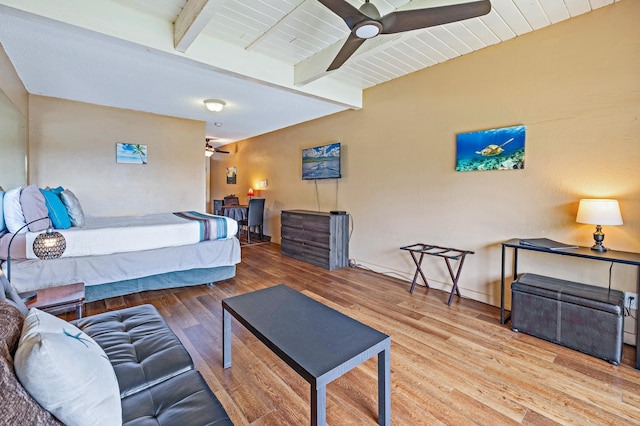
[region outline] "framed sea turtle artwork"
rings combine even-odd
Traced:
[[[526,130],[524,124],[515,126],[456,134],[456,171],[504,170],[515,170],[524,169],[525,161],[525,136]]]

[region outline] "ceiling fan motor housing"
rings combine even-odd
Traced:
[[[359,9],[360,12],[369,17],[375,20],[382,18],[378,10],[375,6],[375,5],[371,3],[367,0]]]

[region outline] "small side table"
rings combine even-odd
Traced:
[[[70,308],[75,308],[76,314],[76,318],[82,318],[82,314],[85,297],[85,286],[83,282],[36,290],[37,297],[25,303],[28,308],[37,308],[47,312],[52,313],[68,310]]]
[[[425,255],[440,257],[444,258],[453,284],[447,303],[450,307],[455,293],[460,298],[460,292],[458,286],[458,282],[466,254],[474,254],[474,251],[465,250],[420,243],[412,245],[401,247],[401,250],[409,251],[416,266],[416,271],[410,289],[410,293],[412,294],[419,275],[421,276],[427,288],[429,288],[429,285],[421,267],[422,261]],[[458,260],[457,270],[454,273],[450,260]],[[418,259],[416,253],[420,255]]]

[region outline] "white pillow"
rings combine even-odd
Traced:
[[[14,359],[14,365],[17,376],[23,386],[39,404],[66,425],[122,425],[122,413],[119,388],[114,370],[103,349],[91,338],[72,324],[33,307],[24,322],[22,333]]]
[[[22,226],[26,225],[26,220],[25,220],[20,202],[20,193],[23,188],[19,187],[10,190],[5,193],[3,203],[5,224],[10,233],[16,233]],[[27,232],[27,228],[25,228],[20,232]]]

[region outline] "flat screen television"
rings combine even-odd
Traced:
[[[331,144],[303,149],[302,152],[302,180],[329,179],[341,178],[341,169],[340,165],[341,155],[341,144],[339,142]]]

